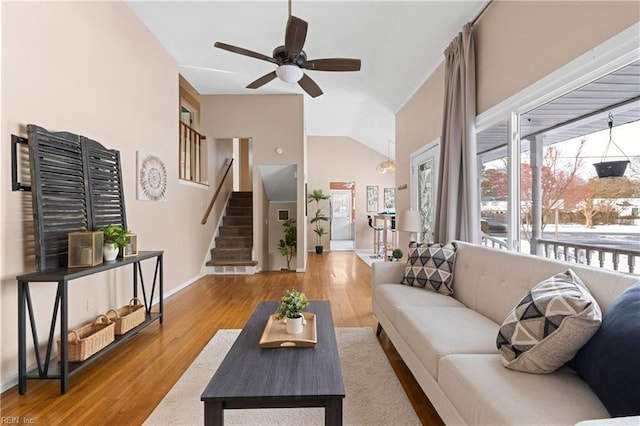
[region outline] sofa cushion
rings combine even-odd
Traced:
[[[630,287],[615,300],[603,317],[602,324],[600,328],[584,347],[579,350],[574,360],[574,365],[577,371],[585,380],[601,400],[612,416],[623,416],[640,415],[640,329],[640,283]]]
[[[401,283],[411,286],[417,286],[443,294],[449,295],[453,293],[452,284],[453,275],[456,253],[456,243],[447,243],[445,244],[438,244],[422,245],[418,247],[411,248],[408,254],[408,258],[405,269],[405,275]]]
[[[405,307],[398,310],[394,324],[396,330],[407,344],[434,379],[438,379],[438,362],[441,357],[454,353],[480,353],[499,354],[493,342],[500,325],[467,308],[455,307]]]
[[[609,418],[607,410],[590,388],[577,374],[574,370],[564,367],[551,374],[534,375],[503,368],[500,355],[462,354],[453,354],[442,358],[440,362],[438,382],[443,392],[460,414],[467,424],[488,425],[571,425],[583,420]]]
[[[374,302],[384,313],[391,322],[395,321],[396,312],[400,309],[407,307],[465,307],[462,303],[451,297],[433,292],[426,292],[422,289],[418,287],[412,287],[395,284],[382,284],[377,286],[373,290],[373,298]]]
[[[578,350],[592,337],[600,326],[602,317],[600,309],[588,290],[573,271],[569,269],[564,273],[558,274],[534,286],[508,315],[499,331],[496,343],[502,355],[504,365],[512,369],[532,373],[551,373],[573,358]]]

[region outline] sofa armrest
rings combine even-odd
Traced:
[[[377,261],[372,263],[372,288],[381,284],[400,284],[404,276],[405,268],[406,264],[402,262],[391,262]]]

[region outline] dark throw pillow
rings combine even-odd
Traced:
[[[444,244],[439,244],[419,245],[410,249],[405,269],[405,275],[401,283],[410,286],[417,286],[446,295],[451,295],[453,291],[452,287],[454,266],[455,262],[457,245],[452,242]]]
[[[613,417],[640,415],[640,283],[637,283],[621,294],[613,303],[604,315],[601,327],[597,332],[577,354],[574,360],[574,366],[579,375],[586,381]]]

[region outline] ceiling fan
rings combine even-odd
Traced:
[[[326,71],[359,71],[361,67],[361,59],[338,58],[312,59],[308,60],[303,48],[306,38],[308,22],[289,14],[285,34],[285,44],[275,48],[271,57],[260,53],[220,42],[214,43],[215,47],[239,54],[270,62],[279,66],[276,70],[264,75],[251,83],[246,87],[250,89],[256,89],[278,77],[288,83],[298,83],[307,94],[314,98],[324,94],[320,88],[303,70]]]

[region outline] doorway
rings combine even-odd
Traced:
[[[354,206],[355,182],[330,182],[330,250],[335,251],[347,251],[355,249],[355,234],[354,230],[355,218]]]

